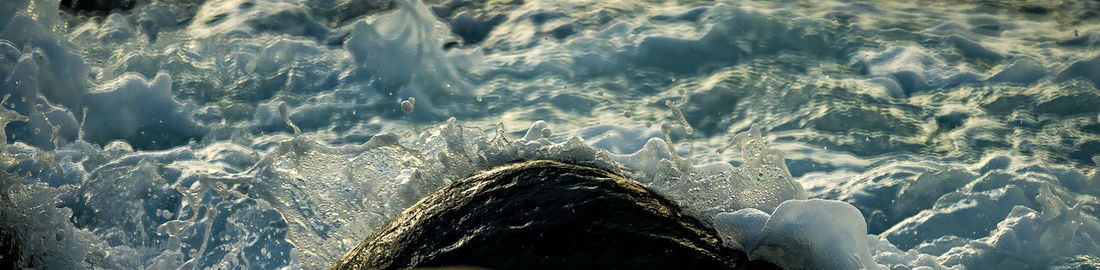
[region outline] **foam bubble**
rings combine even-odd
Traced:
[[[782,203],[769,215],[756,209],[745,209],[730,213],[719,214],[716,219],[716,225],[726,245],[745,250],[753,260],[764,259],[787,269],[884,269],[873,260],[866,238],[866,226],[858,209],[844,202],[824,200],[790,200]]]

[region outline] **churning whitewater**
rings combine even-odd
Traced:
[[[1096,269],[1100,262],[1100,3],[1089,1],[1040,1],[1035,3],[714,1],[364,0],[0,0],[0,164],[0,265],[16,268],[75,269],[325,269],[373,232],[428,195],[471,174],[521,160],[556,160],[620,174],[666,198],[721,236],[721,245],[788,269]]]

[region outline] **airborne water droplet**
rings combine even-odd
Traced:
[[[400,107],[403,113],[408,114],[412,113],[414,110],[414,99],[410,98],[411,99],[403,101],[400,103]]]

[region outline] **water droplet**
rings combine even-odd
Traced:
[[[545,128],[540,131],[540,135],[544,138],[548,138],[552,136],[552,132],[549,128]]]
[[[623,116],[626,118],[630,118],[632,115],[630,110],[626,110],[623,112]]]
[[[400,107],[403,113],[408,114],[412,113],[414,110],[414,102],[413,104],[411,97],[410,100],[405,100],[400,103]]]

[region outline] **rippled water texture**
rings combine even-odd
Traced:
[[[618,172],[665,196],[723,236],[723,244],[792,269],[1087,269],[1100,267],[1100,89],[1100,4],[1090,1],[1015,3],[813,1],[809,2],[736,1],[334,0],[136,0],[110,12],[58,10],[62,0],[0,0],[0,124],[3,128],[0,161],[0,265],[54,269],[325,268],[378,227],[427,194],[472,173],[522,159],[556,159]]]

